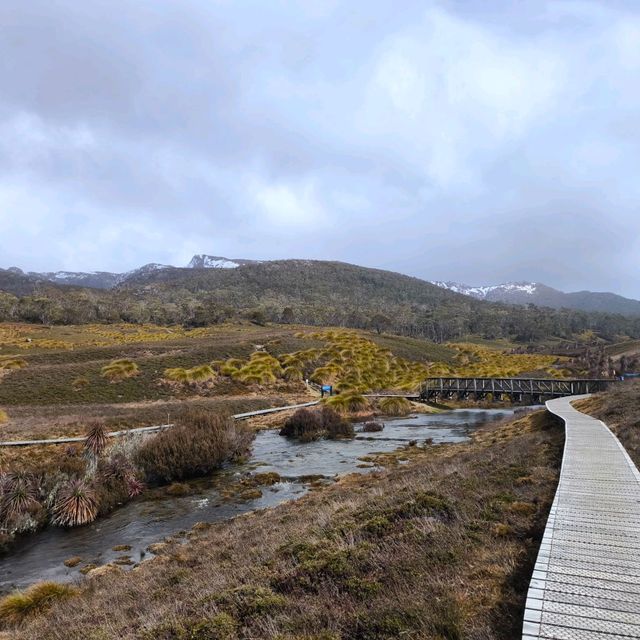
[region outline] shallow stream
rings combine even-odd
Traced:
[[[277,431],[262,431],[257,434],[250,459],[245,463],[231,466],[209,478],[189,482],[189,495],[171,496],[163,493],[161,498],[144,496],[127,504],[90,525],[69,529],[51,527],[22,539],[13,547],[10,554],[0,559],[0,593],[41,580],[69,581],[79,576],[79,570],[89,564],[103,565],[128,555],[134,564],[152,555],[147,549],[150,544],[162,541],[166,536],[181,536],[197,522],[218,522],[250,511],[274,506],[285,501],[299,498],[306,493],[308,476],[320,476],[330,479],[344,473],[368,471],[376,467],[363,465],[362,457],[376,453],[392,452],[414,440],[419,444],[430,438],[434,444],[462,442],[481,424],[511,416],[515,410],[510,409],[463,409],[434,414],[418,414],[407,417],[384,420],[385,428],[380,432],[357,434],[356,438],[345,440],[322,440],[303,444],[279,436]],[[281,477],[281,481],[272,486],[260,487],[261,496],[253,499],[229,498],[223,495],[245,475],[276,471]],[[63,561],[76,556],[83,560],[75,568],[66,567]],[[113,551],[118,545],[130,545],[130,550]],[[362,425],[355,424],[357,432]]]

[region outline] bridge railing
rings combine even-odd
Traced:
[[[591,393],[603,390],[614,380],[606,379],[562,379],[552,378],[548,379],[534,378],[487,378],[481,377],[469,378],[439,377],[426,379],[421,388],[420,396],[425,397],[431,397],[456,394],[485,396],[488,394],[522,396],[526,395],[543,396],[561,396]]]

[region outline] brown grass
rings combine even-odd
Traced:
[[[402,638],[452,640],[512,640],[521,634],[523,604],[537,548],[556,485],[563,432],[539,412],[508,425],[490,425],[469,444],[441,447],[413,447],[406,464],[364,476],[348,476],[336,485],[311,493],[296,502],[191,531],[188,545],[167,544],[161,557],[145,563],[129,575],[108,574],[91,580],[79,596],[59,604],[14,632],[17,639],[68,640],[91,638],[155,639],[260,638],[271,640],[377,640]]]

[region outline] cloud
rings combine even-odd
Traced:
[[[640,138],[640,89],[636,83],[640,59],[640,9],[631,2],[525,2],[499,9],[487,3],[373,0],[364,13],[345,1],[247,2],[120,2],[117,9],[105,0],[47,2],[6,0],[0,8],[0,87],[0,225],[3,267],[14,264],[29,269],[130,269],[149,261],[185,263],[193,252],[260,258],[305,257],[338,259],[399,270],[426,278],[455,279],[476,284],[513,279],[539,280],[569,289],[604,288],[640,297],[635,274],[638,267],[637,167]]]

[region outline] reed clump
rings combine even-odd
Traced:
[[[205,475],[219,468],[227,461],[245,455],[253,438],[253,434],[247,426],[228,417],[200,410],[191,410],[186,413],[175,426],[154,436],[141,445],[134,455],[135,464],[143,471],[146,481],[154,484],[165,483]]]

